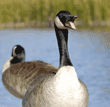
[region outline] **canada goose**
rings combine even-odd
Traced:
[[[88,91],[85,84],[80,80],[78,79],[77,74],[74,67],[73,66],[69,57],[67,44],[68,40],[68,28],[75,29],[76,29],[74,24],[72,22],[78,17],[76,16],[71,16],[70,12],[66,11],[60,11],[56,16],[55,20],[54,25],[55,30],[58,43],[60,58],[60,64],[59,69],[55,75],[54,74],[42,75],[36,78],[33,82],[28,88],[22,102],[22,107],[88,107],[89,99]]]
[[[58,69],[58,68],[42,61],[36,61],[36,60],[29,62],[24,62],[25,60],[25,51],[23,47],[19,45],[15,45],[12,50],[12,53],[10,59],[7,61],[6,62],[3,67],[2,74],[2,80],[3,84],[8,91],[13,95],[18,98],[23,99],[28,86],[29,86],[29,84],[33,82],[36,77],[42,74],[55,74],[55,73]]]

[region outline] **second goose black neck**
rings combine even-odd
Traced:
[[[68,29],[59,29],[55,24],[54,22],[54,26],[56,34],[58,44],[60,57],[60,67],[59,68],[63,66],[69,66],[67,65],[73,66],[70,59],[68,52],[68,46],[67,48],[68,38]]]
[[[12,63],[10,64],[15,64],[21,62],[22,62],[23,59],[22,58],[14,57],[10,62]]]

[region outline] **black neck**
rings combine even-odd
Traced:
[[[55,24],[54,22],[54,26],[55,30],[58,43],[60,58],[60,67],[65,66],[69,66],[67,65],[73,66],[69,57],[67,44],[68,42],[68,30],[66,29],[59,29]]]
[[[22,59],[15,57],[10,61],[11,64],[15,64],[21,62],[22,62],[23,59],[21,58]]]

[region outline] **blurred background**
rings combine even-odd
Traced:
[[[22,100],[15,97],[8,92],[5,88],[2,83],[2,69],[5,62],[10,58],[12,49],[13,46],[18,44],[24,47],[26,54],[26,61],[40,60],[51,64],[58,67],[59,65],[59,52],[55,32],[53,28],[53,24],[56,14],[61,10],[68,10],[73,15],[78,15],[78,17],[74,22],[78,30],[69,30],[68,45],[69,52],[70,58],[75,68],[78,75],[78,78],[82,80],[86,85],[88,89],[89,93],[89,107],[110,107],[110,0],[1,0],[0,3],[0,107],[22,107]]]
[[[36,27],[42,28],[46,27],[51,28],[53,27],[53,22],[56,14],[61,10],[68,10],[73,15],[78,15],[78,17],[75,23],[79,29],[86,29],[95,30],[99,29],[100,30],[104,30],[109,31],[110,23],[110,1],[108,0],[67,0],[69,1],[65,0],[4,0],[0,1],[0,28],[38,28]]]

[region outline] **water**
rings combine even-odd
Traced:
[[[86,85],[89,91],[89,107],[110,107],[110,39],[109,34],[102,32],[98,33],[94,32],[82,32],[74,31],[70,30],[69,33],[69,43],[68,41],[69,54],[72,62],[77,72],[79,79],[81,79]],[[54,30],[31,30],[33,29],[27,30],[25,29],[21,31],[10,30],[0,31],[0,107],[22,107],[22,100],[15,97],[10,94],[4,87],[2,83],[2,68],[6,60],[8,60],[11,54],[12,48],[14,45],[19,44],[25,48],[26,54],[26,61],[39,60],[41,60],[49,63],[55,66],[59,66],[59,53],[58,49],[57,42]]]

